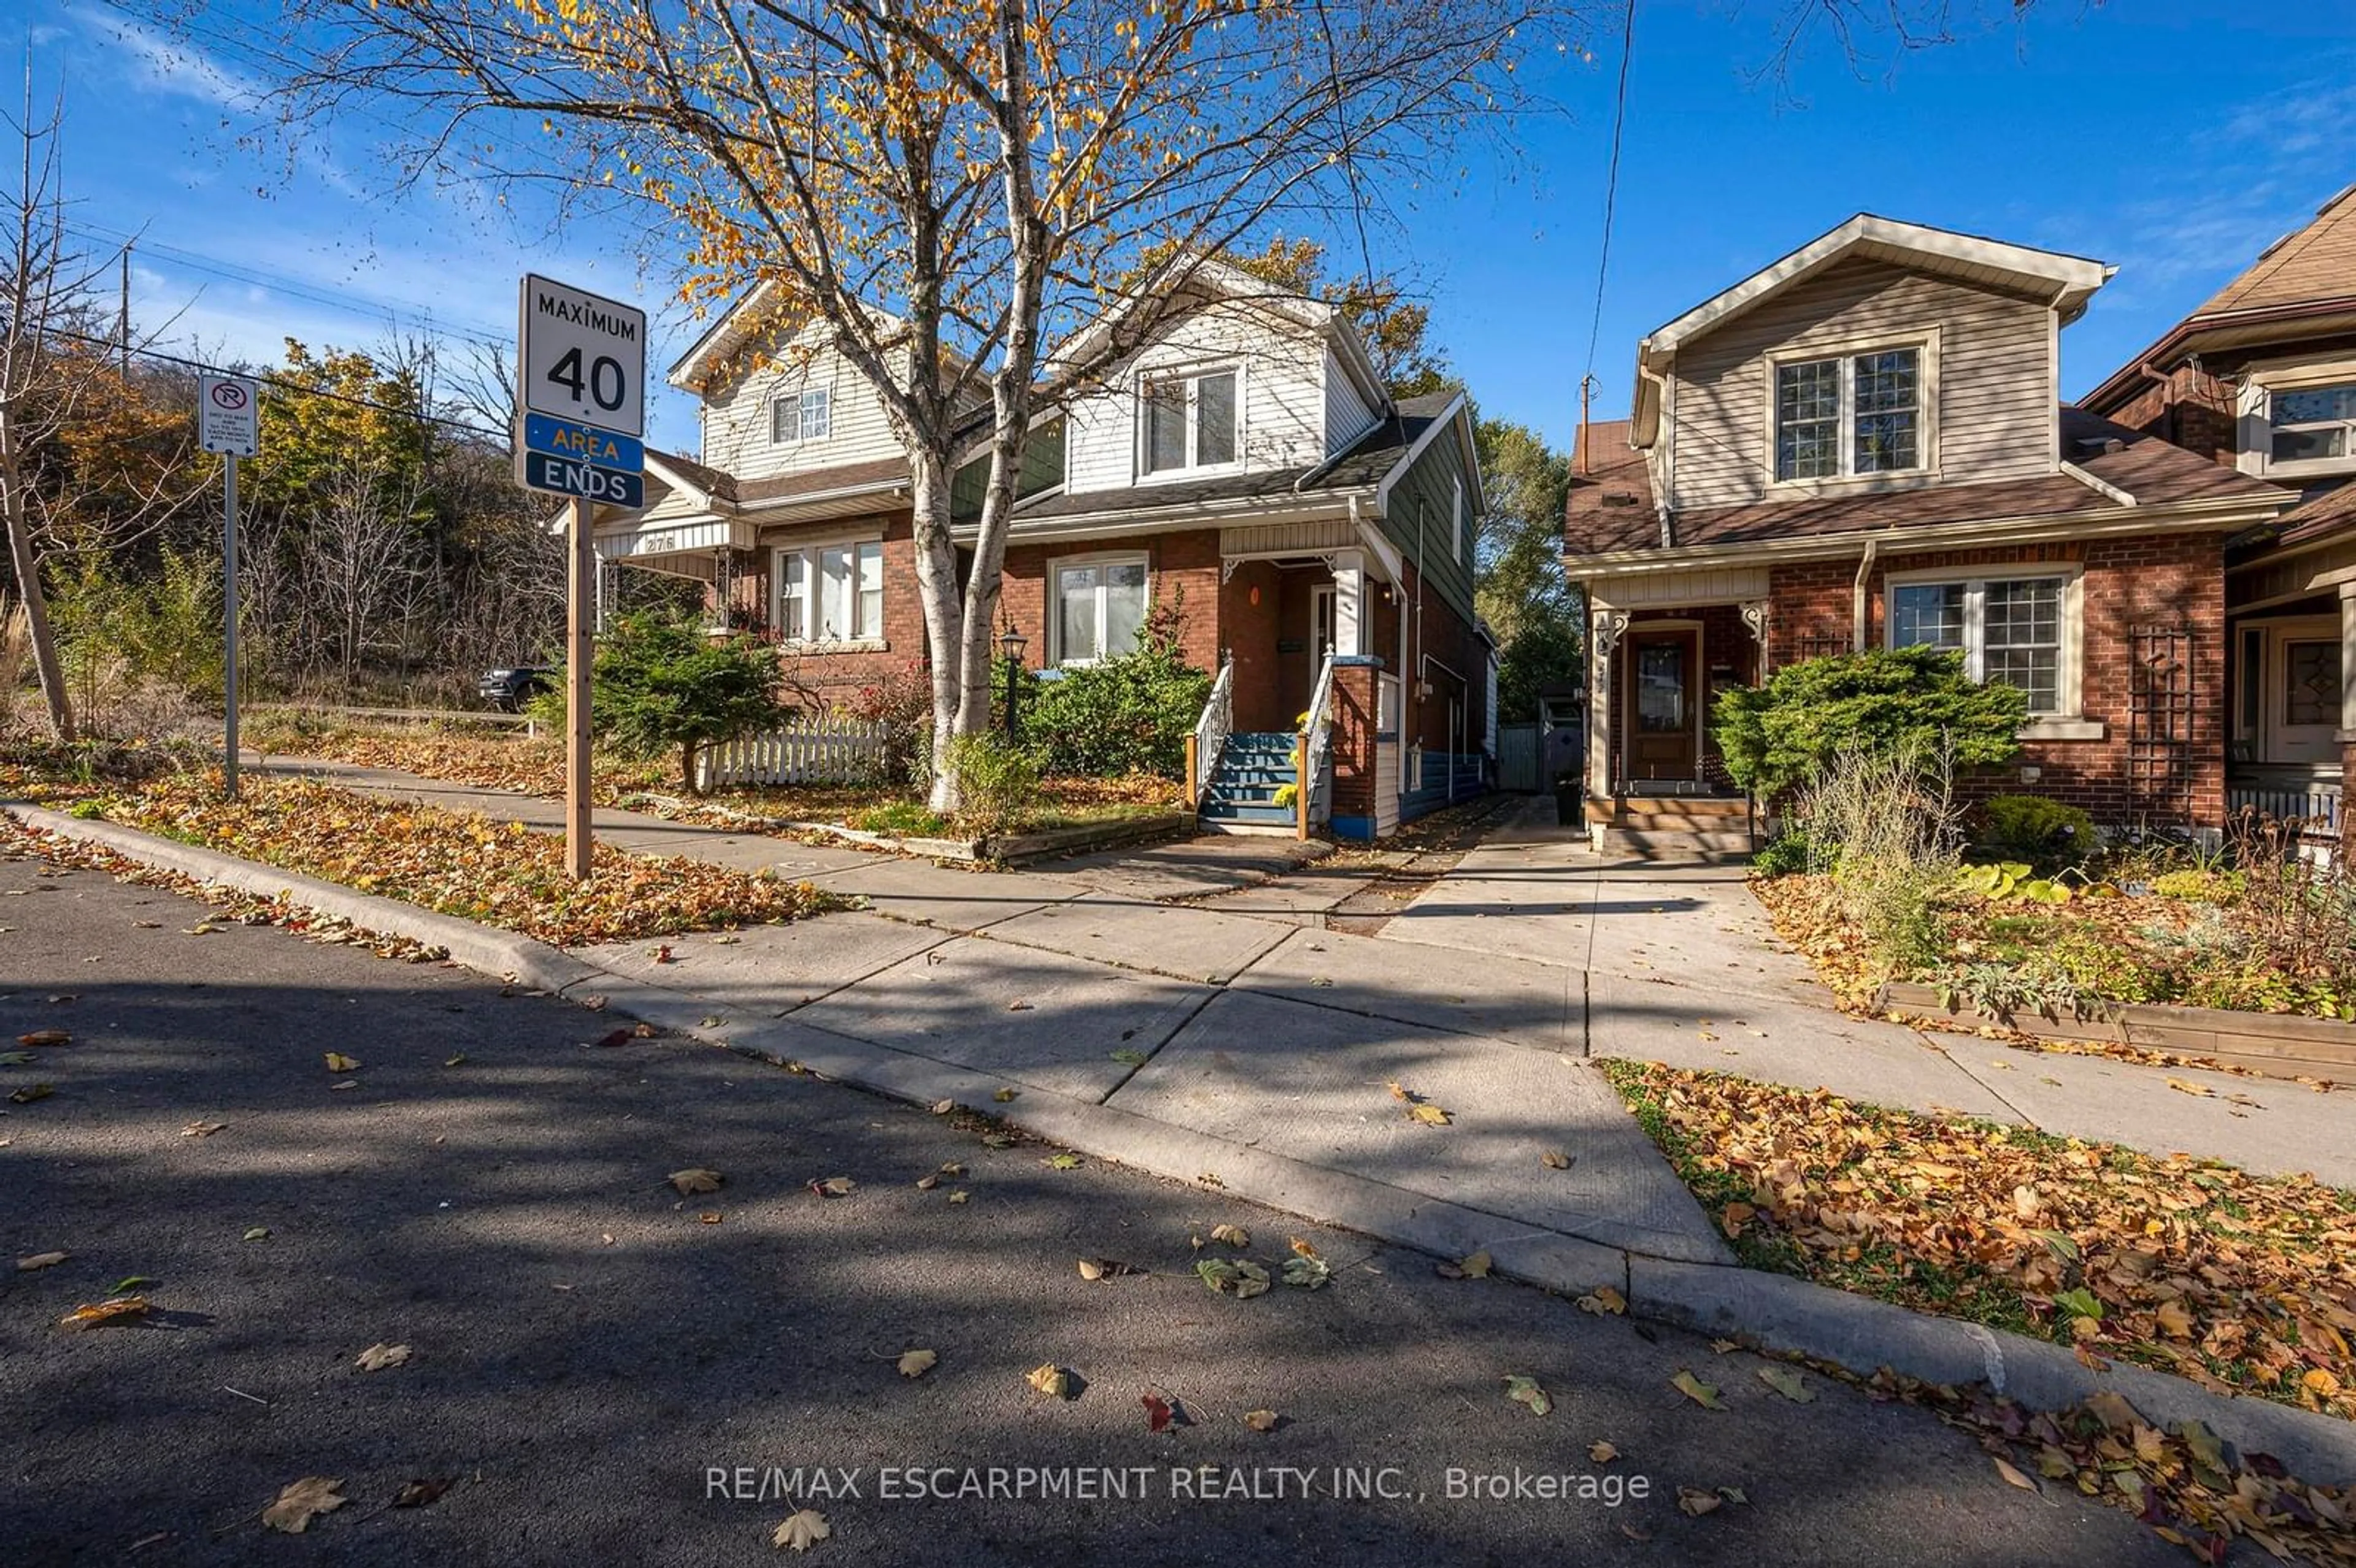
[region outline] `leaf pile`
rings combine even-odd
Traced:
[[[576,884],[563,873],[562,838],[472,814],[369,796],[306,779],[249,780],[242,799],[232,803],[204,781],[176,777],[104,799],[110,819],[474,921],[510,929],[561,946],[584,945],[735,924],[787,922],[835,908],[835,901],[816,888],[679,858],[656,859],[598,845],[589,881]]]
[[[2248,1392],[2346,1419],[2356,1415],[2356,1195],[2302,1178],[2260,1178],[2224,1164],[2050,1137],[2031,1131],[1860,1105],[1833,1095],[1651,1064],[1607,1061],[1605,1072],[1746,1262],[1923,1310],[2036,1334],[2187,1377],[2214,1391]]]

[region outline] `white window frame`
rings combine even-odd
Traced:
[[[769,409],[771,446],[799,445],[831,438],[831,388],[824,385],[806,385],[791,392],[779,394],[771,400]],[[795,413],[792,434],[780,433],[781,416],[789,409]],[[818,415],[813,422],[812,411]]]
[[[817,652],[889,651],[884,625],[888,610],[881,534],[872,533],[798,541],[774,549],[771,564],[771,622],[783,645],[792,650]],[[836,550],[849,554],[848,601],[851,624],[839,635],[826,635],[820,624],[824,597],[823,556]],[[799,635],[787,635],[787,604],[798,601],[803,608],[803,629]],[[871,561],[874,589],[879,597],[871,626],[865,605],[865,590]]]
[[[1139,483],[1166,482],[1235,472],[1243,468],[1247,427],[1247,368],[1243,361],[1139,367],[1131,389],[1134,473]],[[1186,462],[1177,466],[1157,469],[1151,466],[1151,442],[1147,395],[1155,385],[1182,381],[1186,387]],[[1232,458],[1207,464],[1197,460],[1200,447],[1200,381],[1225,374],[1234,379],[1235,428]]]
[[[1134,565],[1144,571],[1144,597],[1141,612],[1150,614],[1153,593],[1153,570],[1148,551],[1102,551],[1050,558],[1046,562],[1043,592],[1048,664],[1055,667],[1079,667],[1093,665],[1129,650],[1109,650],[1094,658],[1066,658],[1063,645],[1063,594],[1060,577],[1066,570],[1085,567],[1111,568]],[[1107,645],[1105,584],[1100,581],[1096,592],[1097,645],[1102,649]]]
[[[1938,475],[1939,335],[1935,332],[1920,336],[1789,347],[1767,356],[1764,380],[1764,471],[1770,490],[1804,492],[1830,487],[1870,487],[1914,484]],[[1858,472],[1856,468],[1856,363],[1864,357],[1911,350],[1917,355],[1916,464],[1909,468]],[[1838,472],[1834,475],[1784,478],[1780,475],[1780,416],[1778,389],[1783,368],[1835,360],[1839,365]]]
[[[1964,572],[1954,569],[1931,569],[1888,573],[1882,582],[1881,645],[1894,649],[1896,593],[1904,587],[1960,586],[1965,590],[1964,656],[1966,674],[1976,681],[1986,679],[1985,610],[1987,587],[1990,582],[2058,581],[2062,589],[2054,711],[2028,713],[2021,738],[2044,740],[2102,739],[2104,725],[2084,719],[2083,684],[2084,621],[2083,564],[2026,561],[2016,566],[1988,566]]]
[[[2289,477],[2333,475],[2356,471],[2356,420],[2309,421],[2290,428],[2347,431],[2342,455],[2319,458],[2277,460],[2273,453],[2273,404],[2275,397],[2356,384],[2356,361],[2341,361],[2325,365],[2301,367],[2294,370],[2256,372],[2244,400],[2245,424],[2244,453],[2254,461],[2254,473]]]

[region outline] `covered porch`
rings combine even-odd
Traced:
[[[2356,773],[2356,539],[2344,537],[2299,542],[2288,529],[2275,545],[2229,565],[2227,581],[2228,743],[2226,805],[2230,815],[2251,809],[2280,820],[2301,819],[2310,837],[2337,838],[2342,830],[2344,803]]]
[[[1643,831],[1675,817],[1692,831],[1748,831],[1749,802],[1728,775],[1709,725],[1717,697],[1732,688],[1754,686],[1765,676],[1769,618],[1767,572],[1763,570],[1687,573],[1590,581],[1585,815],[1591,830]]]

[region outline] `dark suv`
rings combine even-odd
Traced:
[[[534,696],[556,689],[557,672],[549,668],[534,667],[496,667],[484,673],[478,680],[478,694],[495,708],[503,712],[519,712]]]

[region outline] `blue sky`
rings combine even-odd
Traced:
[[[1636,338],[1859,209],[2094,256],[2119,272],[2062,342],[2065,392],[2091,387],[2356,176],[2356,9],[2338,0],[2307,6],[2251,5],[2233,0],[2047,0],[2028,23],[1854,67],[1821,43],[1785,85],[1758,80],[1782,0],[1639,0],[1618,208],[1596,360],[1598,417],[1623,411]],[[43,83],[65,80],[71,217],[99,249],[144,229],[134,276],[134,311],[208,355],[275,359],[280,336],[364,347],[400,329],[494,340],[512,336],[515,276],[527,266],[642,301],[663,297],[662,278],[585,232],[549,236],[455,190],[391,196],[369,156],[377,131],[357,120],[294,168],[241,139],[255,117],[256,67],[233,28],[214,32],[202,57],[164,48],[102,0],[33,0],[31,36]],[[1590,62],[1564,61],[1546,76],[1566,112],[1526,126],[1510,166],[1485,154],[1471,161],[1457,189],[1423,197],[1407,236],[1375,233],[1376,265],[1398,270],[1429,297],[1438,338],[1487,414],[1525,421],[1566,445],[1575,426],[1593,304],[1617,39],[1612,15]],[[692,413],[674,393],[651,410],[656,442],[692,443]]]

